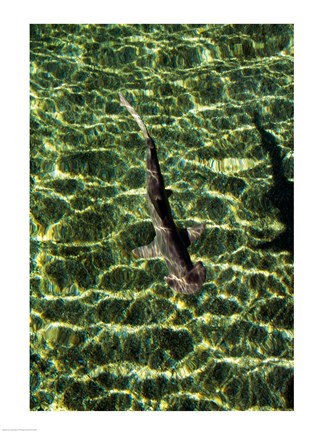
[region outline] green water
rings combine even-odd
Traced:
[[[293,26],[287,25],[31,25],[31,151],[31,334],[31,410],[292,410],[293,342],[293,267],[291,222],[293,166]],[[135,260],[130,250],[153,240],[154,232],[146,208],[145,185],[145,142],[131,116],[119,103],[118,92],[123,93],[142,117],[156,143],[165,183],[173,192],[170,202],[176,222],[182,227],[207,222],[206,231],[189,250],[193,261],[202,260],[207,270],[206,281],[198,295],[186,296],[173,292],[163,280],[168,273],[164,260]],[[259,132],[254,121],[255,111],[259,114]]]

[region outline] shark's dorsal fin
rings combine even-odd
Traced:
[[[137,249],[132,250],[133,254],[138,258],[148,258],[161,257],[162,255],[160,251],[156,241],[154,240],[157,238],[153,238],[155,239],[149,244],[141,247],[135,248]]]
[[[179,229],[182,238],[186,247],[187,247],[199,238],[202,233],[204,232],[205,228],[205,223],[203,223],[192,227]]]

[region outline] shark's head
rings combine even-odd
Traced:
[[[188,294],[192,294],[197,293],[200,289],[205,280],[206,276],[206,270],[202,263],[203,262],[198,261],[194,266],[185,276],[181,278],[177,278],[176,276],[172,275],[165,278],[169,286],[174,290],[181,293]]]

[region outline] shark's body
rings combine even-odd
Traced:
[[[187,248],[191,243],[197,239],[204,230],[206,224],[201,224],[195,227],[184,229],[177,228],[172,216],[170,205],[168,199],[171,193],[171,191],[165,189],[163,177],[160,168],[154,141],[150,136],[141,118],[121,94],[119,94],[121,105],[125,106],[138,124],[146,140],[147,146],[147,196],[149,212],[151,216],[156,235],[153,241],[149,244],[145,246],[136,248],[133,252],[137,258],[144,258],[163,257],[169,269],[169,276],[165,278],[169,286],[176,291],[181,293],[190,294],[198,292],[205,280],[206,274],[206,270],[200,261],[193,265],[188,252]]]

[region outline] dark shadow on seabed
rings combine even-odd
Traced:
[[[257,129],[261,136],[261,144],[270,156],[272,168],[274,185],[267,194],[267,196],[274,206],[280,211],[279,216],[280,220],[285,226],[285,230],[278,237],[271,241],[262,243],[259,247],[263,249],[267,249],[272,248],[282,250],[286,250],[294,254],[294,185],[285,177],[283,168],[281,152],[278,144],[274,136],[268,132],[261,126],[260,115],[255,112],[253,121]]]

